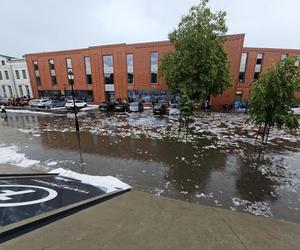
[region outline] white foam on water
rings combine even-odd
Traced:
[[[233,203],[236,207],[242,207],[244,212],[245,211],[248,212],[254,215],[258,216],[273,217],[273,215],[271,211],[270,204],[266,202],[251,202],[247,200],[240,199],[240,198],[235,197],[231,199]]]
[[[60,175],[58,176],[66,177],[78,180],[80,180],[82,183],[91,185],[97,187],[106,192],[112,192],[120,190],[124,190],[131,189],[131,186],[121,181],[117,178],[110,176],[92,176],[90,175],[77,173],[70,170],[67,170],[63,168],[56,168],[58,169],[51,170],[50,173],[57,173]]]
[[[14,113],[29,114],[36,114],[43,115],[58,116],[66,116],[63,114],[59,114],[47,112],[39,111],[24,110],[10,109],[6,109],[7,113]]]
[[[27,158],[24,153],[20,153],[16,151],[18,151],[18,148],[15,146],[9,146],[4,147],[0,145],[0,164],[9,164],[17,166],[26,168],[27,167],[31,167],[40,163],[40,161],[36,160],[32,160]]]

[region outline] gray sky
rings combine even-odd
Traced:
[[[88,47],[92,45],[144,42],[167,39],[167,34],[176,27],[182,15],[187,13],[188,9],[199,1],[195,0],[53,0],[49,1],[41,0],[1,0],[0,54],[20,57],[26,53]],[[299,30],[300,18],[299,10],[300,6],[300,0],[210,0],[209,4],[213,10],[225,10],[227,14],[227,24],[229,28],[228,34],[241,33],[246,33],[245,46],[258,47],[300,48],[300,34]]]

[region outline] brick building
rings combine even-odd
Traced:
[[[88,101],[98,103],[105,100],[119,98],[142,97],[147,98],[166,94],[167,86],[162,78],[158,74],[158,64],[163,55],[173,50],[172,44],[168,41],[155,42],[134,44],[119,44],[89,47],[84,49],[29,54],[25,55],[28,67],[34,97],[70,95],[70,87],[68,83],[67,72],[72,71],[74,75],[74,88],[78,97],[87,99]],[[270,67],[274,63],[278,63],[284,56],[298,56],[300,59],[300,50],[273,49],[253,48],[244,48],[244,34],[226,35],[225,47],[227,51],[232,75],[232,87],[226,90],[222,95],[212,98],[212,104],[216,109],[225,104],[231,104],[237,99],[247,99],[249,94],[249,86],[253,80],[258,77],[261,71]]]

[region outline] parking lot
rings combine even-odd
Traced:
[[[179,130],[179,117],[175,115],[154,115],[151,108],[140,112],[101,112],[96,105],[92,110],[79,117],[82,156],[84,164],[80,165],[77,137],[75,132],[74,119],[67,119],[63,116],[55,116],[51,114],[29,111],[8,112],[8,120],[0,119],[0,155],[10,155],[0,160],[0,163],[10,164],[49,170],[60,167],[93,175],[113,175],[140,190],[152,193],[158,196],[166,196],[192,202],[265,216],[279,218],[299,223],[299,191],[300,175],[298,165],[300,159],[299,150],[299,134],[292,134],[283,130],[271,130],[269,148],[260,154],[255,149],[256,127],[247,121],[248,116],[244,114],[196,112],[191,120],[189,134]]]

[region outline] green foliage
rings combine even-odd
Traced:
[[[294,92],[300,89],[300,75],[299,66],[295,64],[296,60],[295,58],[288,58],[281,62],[262,74],[259,79],[252,84],[250,93],[249,106],[250,104],[249,112],[252,121],[259,125],[263,124],[268,127],[276,127],[280,128],[284,127],[291,130],[299,128],[298,120],[291,109],[291,105],[296,102]]]
[[[231,78],[227,55],[224,46],[224,36],[227,31],[225,20],[226,13],[221,11],[220,12],[212,13],[209,7],[207,7],[208,0],[202,0],[200,4],[191,8],[188,15],[184,16],[179,24],[178,28],[169,34],[169,39],[172,43],[175,49],[173,53],[166,54],[160,65],[160,73],[164,78],[170,88],[184,92],[195,102],[203,102],[210,94],[215,95],[221,94],[224,89],[230,86]]]
[[[188,89],[183,88],[182,91],[180,101],[180,106],[181,116],[186,119],[187,118],[189,118],[192,114],[193,112],[194,102],[189,96],[189,94]]]

